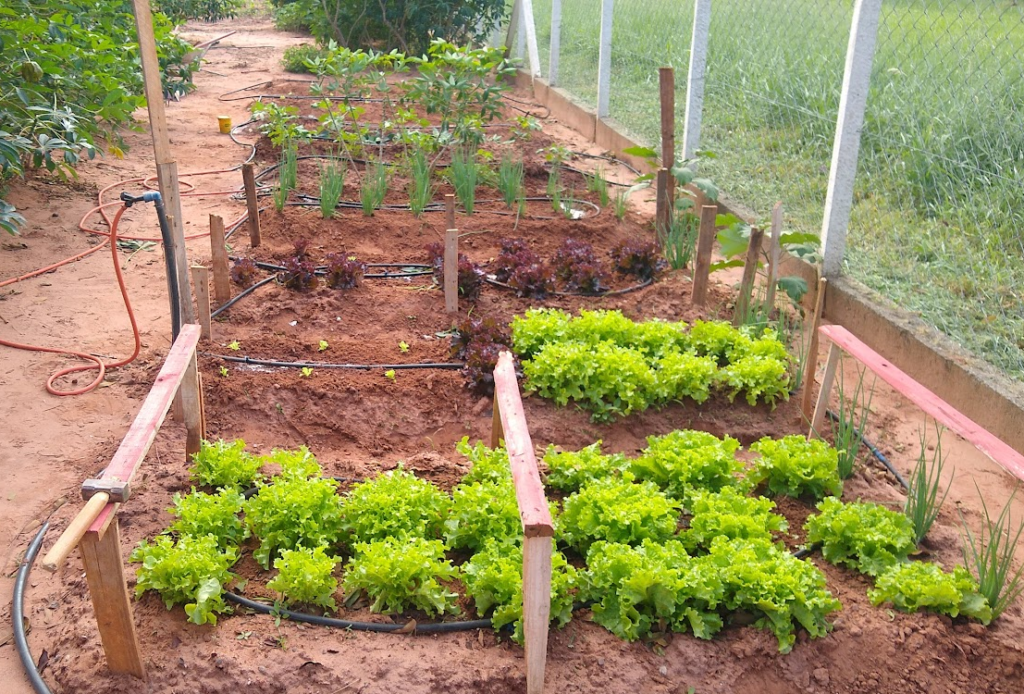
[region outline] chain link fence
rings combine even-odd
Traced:
[[[862,141],[844,271],[933,325],[1020,381],[1024,376],[1024,6],[1014,0],[884,0]],[[853,0],[713,0],[700,148],[715,155],[700,164],[702,172],[717,182],[727,195],[765,218],[776,200],[784,201],[787,228],[818,232],[821,226],[853,7]],[[659,143],[658,67],[676,67],[678,142],[680,143],[694,1],[648,0],[616,3],[612,30],[610,114],[629,133],[656,149]],[[594,0],[563,0],[558,84],[585,106],[596,105],[601,3]],[[533,0],[543,76],[548,76],[552,0]]]

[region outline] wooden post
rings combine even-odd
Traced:
[[[782,202],[778,201],[773,208],[771,219],[771,237],[769,241],[769,257],[768,278],[765,303],[766,311],[771,312],[775,306],[776,286],[781,252],[780,237],[782,230]]]
[[[757,267],[763,236],[763,230],[755,228],[751,230],[740,289],[732,322],[734,326],[739,326],[745,321],[750,306],[751,296],[756,275]]]
[[[443,273],[444,292],[446,312],[454,315],[458,310],[458,231],[452,227],[446,230],[445,237]]]
[[[111,516],[109,525],[104,532],[88,531],[80,544],[87,582],[108,667],[112,672],[130,674],[140,678],[146,678],[146,670],[142,659],[124,574],[120,545],[119,525],[115,516]]]
[[[250,244],[252,248],[260,247],[261,242],[261,233],[259,213],[259,205],[257,197],[254,172],[252,163],[245,163],[242,167],[244,190],[248,213],[248,221],[250,237]]]
[[[670,177],[668,169],[663,167],[658,170],[656,180],[656,212],[655,235],[659,249],[663,249],[667,246],[672,217],[672,212],[669,194],[669,181]]]
[[[662,167],[670,171],[675,162],[675,140],[674,136],[675,126],[675,92],[674,69],[670,67],[661,67],[659,71],[660,99],[661,111],[661,142],[662,148],[661,159]],[[674,203],[674,191],[675,177],[670,175],[667,182],[666,197],[670,211]]]
[[[598,118],[608,118],[610,111],[610,86],[613,15],[614,0],[601,0],[598,69],[597,82],[597,110],[596,114]]]
[[[187,294],[188,280],[188,270],[180,201],[177,167],[171,153],[164,106],[164,97],[149,0],[133,0],[142,71],[159,187],[171,227],[172,245],[179,287],[182,294]],[[191,302],[181,301],[180,306],[181,324],[194,322],[195,318]]]
[[[212,324],[209,285],[209,270],[204,266],[196,265],[191,267],[195,295],[198,308],[198,318],[202,331],[201,336],[208,340],[212,339]]]
[[[701,209],[699,234],[694,265],[693,284],[691,299],[692,303],[697,306],[705,306],[713,244],[715,237],[715,222],[717,215],[717,205],[704,205]]]
[[[552,9],[550,31],[551,29],[549,53],[548,82],[550,86],[556,86],[558,82],[560,54],[560,43],[562,16],[562,0],[552,0]]]
[[[230,300],[231,294],[227,251],[223,218],[217,215],[210,214],[211,261],[214,287],[214,294],[217,305],[220,306]]]
[[[842,353],[841,349],[837,344],[833,343],[830,348],[822,381],[808,434],[808,439],[820,437],[820,433],[826,414],[829,397]]]
[[[450,193],[445,194],[446,224],[446,229],[452,229],[456,228],[455,217],[455,195]]]
[[[495,393],[492,406],[492,411],[491,448],[495,449],[499,447],[504,437],[504,433],[502,428],[500,408],[500,404],[496,393]]]
[[[882,4],[882,0],[855,0],[852,24],[848,45],[822,225],[821,238],[824,277],[833,277],[840,273],[846,245],[846,236],[850,218],[864,116],[870,85],[873,59]]]
[[[682,155],[685,160],[695,158],[699,146],[702,118],[702,113],[712,0],[696,0],[694,7],[694,20],[692,33],[684,118],[683,150]]]
[[[205,436],[205,423],[203,415],[202,395],[199,383],[199,376],[196,353],[193,351],[183,375],[180,387],[180,392],[184,410],[184,422],[186,429],[186,463],[191,462],[192,456],[200,451],[201,441]]]
[[[805,361],[803,390],[802,395],[802,411],[806,421],[810,421],[812,413],[811,408],[813,385],[818,362],[819,330],[822,317],[827,284],[827,278],[820,278],[816,288],[816,292],[814,313],[812,317],[811,332],[808,349]]]
[[[552,536],[526,536],[523,542],[523,625],[528,694],[543,694],[548,636],[550,620],[550,600],[552,565]]]

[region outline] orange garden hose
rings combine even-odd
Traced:
[[[78,225],[79,231],[104,237],[102,241],[92,248],[47,266],[16,277],[0,281],[0,288],[51,272],[61,267],[89,256],[99,251],[109,244],[116,278],[132,328],[134,347],[130,357],[112,362],[105,362],[98,356],[72,349],[48,347],[24,344],[0,338],[0,345],[23,350],[67,355],[86,360],[87,364],[64,368],[52,374],[46,381],[46,391],[55,396],[68,396],[84,394],[98,387],[105,377],[107,370],[127,365],[136,359],[141,349],[141,338],[136,320],[129,298],[118,255],[117,240],[147,241],[160,243],[162,239],[137,236],[118,235],[117,228],[127,207],[121,201],[103,203],[104,195],[112,189],[134,183],[141,183],[144,187],[152,189],[155,176],[147,176],[119,181],[105,187],[98,194],[98,204],[83,215]],[[70,390],[59,389],[54,383],[67,375],[94,370],[98,373],[88,385]],[[236,194],[237,190],[197,192],[193,184],[182,181],[189,188],[180,197],[194,197]],[[87,220],[98,212],[110,231],[93,228],[87,225]],[[180,178],[227,173],[236,169],[221,169],[192,173],[182,174]],[[185,235],[185,241],[207,237],[208,232]],[[106,209],[115,206],[119,208],[111,220]],[[246,219],[244,214],[231,223],[231,227]]]

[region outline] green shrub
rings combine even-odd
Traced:
[[[166,15],[172,21],[179,24],[191,19],[197,19],[211,22],[227,18],[233,18],[244,4],[242,0],[156,0],[153,8]]]
[[[296,2],[284,4],[276,8],[273,13],[275,26],[278,30],[305,33],[310,33],[312,25],[316,22],[314,0],[300,0]]]
[[[292,46],[286,49],[282,58],[282,66],[286,72],[299,74],[312,72],[307,65],[306,61],[322,58],[326,55],[325,50],[317,46],[308,44],[301,44],[303,45]],[[294,3],[281,8],[298,7],[298,5]]]

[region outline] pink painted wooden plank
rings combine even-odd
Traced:
[[[961,413],[934,393],[920,384],[877,353],[841,326],[831,325],[819,328],[822,334],[860,361],[895,389],[907,397],[930,416],[971,443],[995,462],[1019,479],[1024,481],[1024,456]]]
[[[100,478],[131,482],[151,446],[157,432],[163,422],[201,336],[201,326],[187,323],[181,329],[153,385],[132,425]],[[89,528],[89,532],[101,532],[115,511],[117,504],[109,503]]]
[[[512,356],[508,351],[501,353],[494,372],[495,396],[499,409],[506,447],[511,467],[524,534],[528,537],[553,536],[553,525],[540,477],[532,442],[526,421]]]

